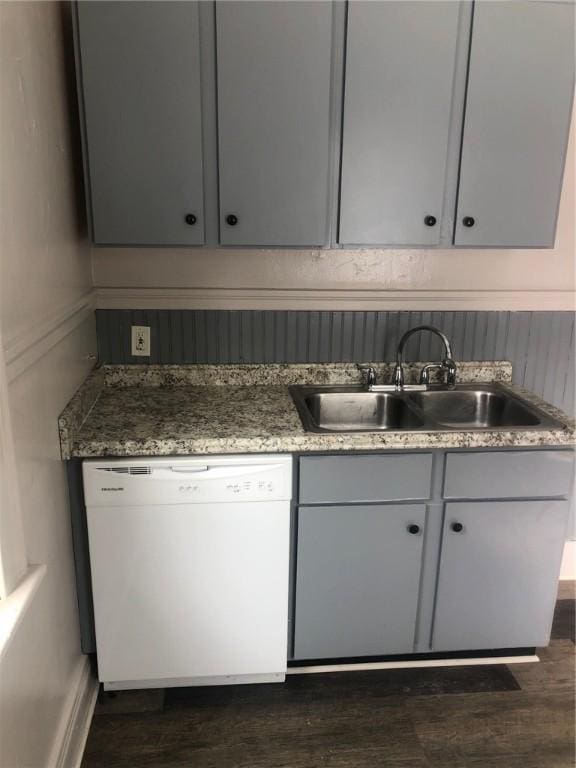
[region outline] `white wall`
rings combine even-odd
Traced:
[[[575,147],[576,121],[573,117],[555,247],[551,249],[474,249],[300,250],[157,248],[100,248],[93,251],[94,279],[98,290],[98,305],[103,308],[251,308],[315,309],[532,310],[570,310],[574,308],[575,274]]]
[[[86,660],[80,652],[68,502],[64,468],[59,456],[57,417],[94,363],[86,357],[95,351],[90,252],[78,211],[83,203],[78,198],[78,154],[73,137],[76,129],[70,106],[73,84],[68,5],[52,2],[0,2],[1,201],[0,240],[0,325],[6,354],[10,404],[28,563],[46,563],[46,574],[0,661],[0,764],[2,768],[43,767],[54,763],[73,703],[84,676]]]

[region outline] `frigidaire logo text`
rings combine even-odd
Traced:
[[[122,491],[125,489],[122,487],[104,487],[100,489],[103,491]]]

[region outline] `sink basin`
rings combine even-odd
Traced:
[[[331,387],[329,391],[317,391],[296,393],[302,395],[295,400],[308,431],[371,431],[413,429],[423,426],[424,422],[411,406],[404,396],[394,393],[385,393],[346,389],[337,391]]]
[[[520,427],[534,427],[540,424],[541,420],[533,410],[506,394],[499,392],[480,390],[463,391],[455,390],[453,391],[429,391],[410,394],[409,399],[417,405],[427,419],[445,427],[454,427],[460,429],[482,429]]]
[[[328,386],[293,386],[290,390],[305,429],[312,432],[416,431],[485,430],[536,430],[562,427],[562,423],[498,384],[489,384],[464,384],[451,389],[432,389],[424,391],[368,391],[360,387]]]

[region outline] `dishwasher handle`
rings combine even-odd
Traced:
[[[157,477],[162,476],[162,472],[167,472],[171,475],[193,475],[199,478],[203,476],[208,479],[213,480],[228,478],[238,478],[264,472],[267,473],[277,471],[282,465],[270,463],[256,464],[244,464],[240,462],[235,464],[184,464],[180,465],[176,464],[160,468],[158,472],[153,472]]]
[[[211,469],[208,465],[203,465],[201,466],[171,466],[170,471],[175,473],[182,474],[195,474],[207,472]]]

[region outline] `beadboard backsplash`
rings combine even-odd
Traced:
[[[158,363],[163,364],[302,362],[351,362],[393,360],[398,339],[408,329],[420,324],[432,324],[445,332],[451,340],[455,360],[511,360],[514,382],[529,389],[569,413],[574,413],[574,312],[403,312],[200,310],[96,310],[99,357],[101,363],[126,364]],[[406,350],[406,360],[435,360],[441,355],[441,344],[432,334],[422,333],[410,340]],[[146,325],[151,327],[151,358],[133,357],[130,350],[132,325]]]

